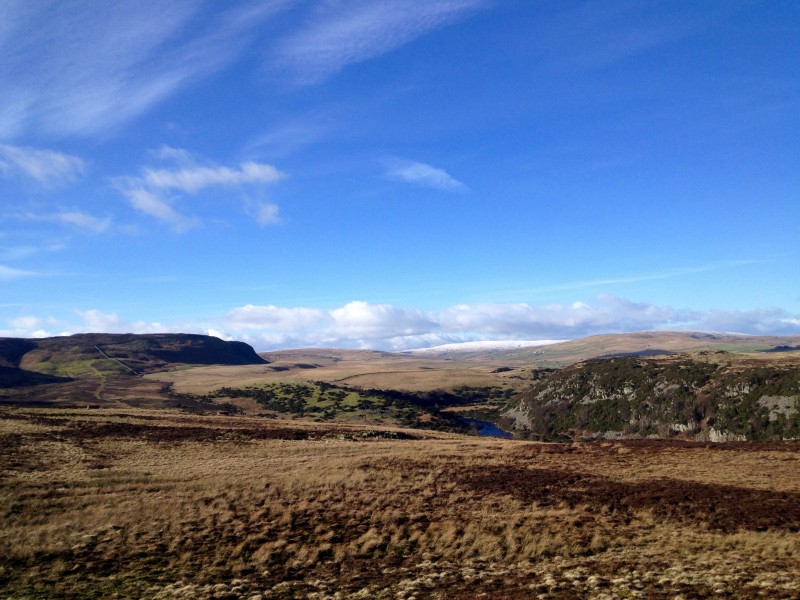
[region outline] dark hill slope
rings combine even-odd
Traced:
[[[57,377],[20,368],[20,362],[27,353],[36,348],[36,341],[22,338],[0,338],[0,387],[32,386],[47,383],[53,383],[69,381],[69,379]]]
[[[100,371],[145,373],[166,370],[177,365],[208,365],[212,364],[233,365],[260,364],[267,363],[248,345],[241,342],[227,342],[215,337],[190,334],[78,334],[66,337],[59,337],[36,340],[36,347],[25,354],[20,363],[21,367],[48,374],[74,376],[88,366]]]
[[[578,364],[547,374],[511,403],[504,415],[504,423],[537,438],[549,439],[587,437],[663,437],[678,436],[695,439],[719,441],[730,439],[775,439],[800,437],[800,361],[796,358],[781,361],[759,360],[718,352],[657,358],[625,357],[593,360]]]
[[[28,352],[36,348],[36,340],[17,338],[0,338],[0,366],[5,367],[19,367],[20,360]]]
[[[87,379],[104,380],[109,377],[130,377],[134,375],[171,369],[186,365],[234,365],[267,364],[249,345],[241,342],[229,342],[210,336],[187,334],[78,334],[70,336],[36,339],[0,338],[0,389],[58,383]]]

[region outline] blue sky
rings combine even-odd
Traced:
[[[403,349],[471,339],[567,339],[598,333],[653,329],[692,329],[800,335],[800,3],[792,1],[541,2],[505,0],[303,0],[128,2],[11,2],[0,6],[0,336],[38,336],[91,331],[201,331],[250,342],[260,350],[298,345]]]

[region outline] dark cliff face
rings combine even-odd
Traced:
[[[778,439],[800,437],[800,370],[797,365],[731,363],[725,360],[697,360],[688,355],[656,359],[629,357],[594,360],[563,369],[534,384],[511,403],[506,414],[506,424],[511,424],[535,437],[546,439],[593,437],[598,435],[626,437],[664,437],[679,436],[698,439]]]
[[[74,365],[83,363],[90,365],[92,370],[119,374],[136,374],[166,370],[176,365],[243,365],[268,363],[248,345],[242,342],[228,342],[212,336],[188,334],[90,334],[34,339],[0,338],[0,387],[11,387],[68,381],[67,374],[72,374]]]

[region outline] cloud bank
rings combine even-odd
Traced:
[[[746,311],[717,310],[699,311],[636,302],[613,296],[597,296],[589,301],[546,305],[485,303],[456,305],[435,311],[356,301],[331,309],[250,304],[234,308],[225,314],[203,323],[182,323],[164,324],[146,321],[126,321],[116,314],[93,310],[75,311],[77,320],[72,322],[34,316],[25,316],[8,322],[8,329],[0,330],[2,336],[54,335],[56,331],[81,332],[133,332],[137,333],[179,331],[213,334],[220,338],[246,341],[259,350],[293,347],[334,347],[402,350],[452,343],[489,340],[538,340],[571,339],[603,333],[617,333],[646,330],[683,330],[724,331],[748,334],[781,335],[800,334],[800,316],[777,308]]]

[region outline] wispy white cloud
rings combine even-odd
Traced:
[[[467,189],[463,183],[454,178],[443,169],[436,168],[424,163],[416,162],[396,165],[390,168],[387,173],[388,177],[410,183],[441,190],[448,191],[462,191]]]
[[[196,217],[184,215],[177,211],[167,202],[154,193],[144,188],[138,187],[134,187],[129,189],[121,189],[122,194],[126,197],[134,209],[165,223],[169,225],[177,232],[184,232],[200,224],[200,221]]]
[[[627,276],[572,281],[559,284],[538,286],[534,288],[528,288],[523,291],[529,293],[576,290],[650,281],[654,281],[681,277],[689,275],[707,273],[720,270],[756,265],[765,262],[760,260],[748,259],[720,261],[703,265],[665,269],[653,272]],[[522,290],[516,290],[518,294]]]
[[[31,178],[44,185],[53,185],[73,180],[83,173],[85,169],[85,162],[78,157],[50,150],[0,144],[0,172],[7,177],[20,176]]]
[[[17,260],[31,256],[43,252],[56,252],[64,250],[67,246],[63,241],[55,240],[48,241],[42,240],[40,244],[35,245],[25,244],[5,246],[0,246],[0,260]]]
[[[347,65],[378,56],[458,19],[487,4],[487,0],[360,0],[306,3],[295,0],[245,0],[235,3],[215,3],[198,0],[115,2],[85,0],[70,3],[0,2],[0,106],[0,139],[10,140],[30,133],[64,136],[105,135],[188,87],[219,72],[239,59],[247,49],[260,46],[270,67],[286,72],[294,83],[307,84],[323,81]],[[278,36],[266,26],[279,12],[294,6],[300,24]]]
[[[209,186],[222,185],[237,185],[255,183],[271,183],[281,179],[285,176],[273,166],[268,164],[252,162],[244,162],[237,168],[218,166],[210,167],[206,166],[176,170],[152,169],[145,169],[142,179],[147,187],[161,189],[174,189],[188,193],[195,193]]]
[[[305,26],[279,42],[272,58],[276,67],[286,72],[296,84],[307,85],[321,82],[348,65],[370,59],[395,49],[427,33],[457,20],[487,4],[486,0],[349,0],[320,3]]]
[[[549,55],[553,65],[561,69],[590,69],[607,67],[653,49],[673,43],[696,33],[709,26],[714,17],[720,18],[725,12],[740,10],[734,3],[723,3],[711,9],[700,10],[690,5],[680,6],[666,15],[662,12],[650,13],[647,5],[623,2],[614,3],[598,2],[585,2],[559,12],[552,18],[543,18],[538,29],[532,37],[541,45],[543,60]]]
[[[169,328],[157,322],[138,321],[134,322],[127,321],[121,318],[115,313],[108,313],[95,309],[81,311],[76,311],[82,322],[73,328],[73,333],[84,332],[134,333],[151,333],[170,332]]]
[[[58,213],[53,216],[54,220],[66,224],[96,232],[102,232],[106,231],[110,228],[112,221],[110,217],[101,218],[78,211],[67,211]]]
[[[329,317],[326,312],[320,309],[297,307],[288,308],[271,305],[258,306],[250,304],[233,309],[222,321],[231,329],[237,331],[272,329],[280,331],[300,331],[319,326],[321,324],[328,321]]]
[[[78,210],[62,210],[57,212],[44,214],[26,213],[22,214],[19,218],[32,221],[41,221],[58,223],[98,233],[107,231],[112,225],[112,219],[109,217],[99,217],[82,212]]]
[[[76,318],[68,319],[59,319],[51,316],[43,317],[32,315],[24,315],[10,319],[6,323],[6,328],[0,329],[0,337],[32,337],[36,338],[60,335],[71,335],[77,333],[92,333],[96,332],[115,333],[163,333],[177,330],[174,326],[170,328],[156,322],[140,321],[127,321],[114,313],[105,312],[95,309],[73,311]]]
[[[27,277],[38,275],[38,273],[31,271],[14,268],[2,265],[0,265],[0,281],[8,281],[17,279]]]
[[[242,162],[236,167],[214,164],[206,161],[202,164],[188,151],[163,145],[156,154],[159,158],[177,163],[175,168],[144,168],[140,176],[115,178],[114,184],[136,210],[170,225],[176,232],[183,232],[202,223],[199,217],[184,214],[175,208],[174,203],[180,200],[181,195],[196,194],[210,187],[231,187],[273,184],[286,176],[272,165],[253,161]],[[261,226],[278,222],[278,205],[262,202],[254,207],[253,216]]]
[[[4,100],[0,109],[0,136],[9,138],[31,130],[60,135],[101,133],[137,116],[189,84],[218,71],[236,59],[252,40],[256,28],[284,8],[292,4],[289,0],[251,1],[222,6],[191,0],[124,2],[106,2],[97,0],[68,3],[6,2],[0,4],[0,22],[4,26],[0,35],[0,93]]]
[[[245,150],[249,155],[258,156],[266,155],[273,158],[286,156],[319,142],[334,132],[337,127],[332,123],[336,120],[330,116],[311,113],[303,115],[302,118],[285,121],[257,135],[246,145]]]
[[[0,260],[15,260],[33,255],[39,251],[38,246],[28,245],[14,245],[12,246],[8,246],[0,247]]]
[[[191,152],[185,149],[173,147],[165,144],[151,153],[156,158],[165,161],[170,161],[182,167],[190,168],[195,165],[195,160]]]
[[[259,203],[249,208],[248,211],[259,225],[264,226],[280,223],[279,208],[277,205],[270,203]]]

